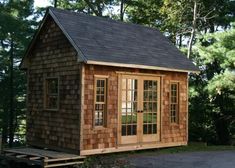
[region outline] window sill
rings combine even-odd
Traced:
[[[107,129],[107,127],[101,126],[95,126],[94,125],[93,130],[102,130]]]

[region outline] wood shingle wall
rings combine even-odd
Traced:
[[[52,19],[49,17],[44,26],[30,54],[30,64],[27,72],[28,78],[28,101],[27,106],[28,110],[27,115],[27,143],[31,145],[52,148],[62,150],[70,150],[78,152],[79,148],[80,104],[80,66],[77,60],[76,52],[70,44],[62,32]],[[59,77],[59,110],[45,110],[44,105],[44,92],[45,88],[44,80],[48,77]]]
[[[143,73],[163,75],[162,80],[162,84],[161,88],[162,92],[161,109],[161,134],[160,143],[163,148],[164,144],[175,143],[183,144],[187,143],[187,115],[188,111],[187,102],[187,73],[181,72],[172,72],[162,71],[146,70],[114,67],[93,65],[85,65],[85,72],[84,109],[84,124],[82,130],[83,140],[81,150],[101,149],[106,148],[116,148],[118,143],[117,141],[118,115],[118,72],[122,72]],[[93,127],[93,121],[92,119],[94,107],[94,75],[104,75],[109,76],[108,81],[108,99],[107,122],[107,126],[101,129],[97,129]],[[175,81],[179,82],[179,97],[180,103],[179,124],[170,124],[169,100],[170,82]]]
[[[119,143],[118,140],[118,72],[141,73],[153,74],[161,76],[161,127],[160,142],[158,142],[158,147],[170,146],[169,144],[187,144],[187,117],[188,113],[187,88],[187,73],[183,72],[174,72],[128,68],[113,67],[109,66],[88,65],[86,64],[82,65],[78,63],[76,52],[54,21],[49,16],[30,54],[29,64],[27,73],[28,77],[27,130],[27,143],[31,145],[74,152],[85,151],[89,150],[110,148],[117,149]],[[93,126],[94,104],[94,79],[95,75],[99,75],[108,76],[107,122],[105,128],[96,128]],[[59,110],[45,110],[44,105],[45,79],[48,77],[58,77],[59,81]],[[170,124],[169,100],[170,92],[170,81],[179,82],[179,102],[180,106],[179,119],[179,124]],[[81,92],[80,88],[81,80],[85,89]],[[81,118],[81,103],[82,101],[83,116]],[[81,93],[83,96],[81,101]],[[83,120],[80,122],[80,118]]]

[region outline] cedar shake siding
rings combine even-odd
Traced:
[[[189,60],[165,37],[157,30],[143,26],[131,24],[54,8],[48,8],[44,18],[21,63],[20,68],[27,71],[27,145],[69,152],[82,155],[87,155],[154,148],[169,147],[187,145],[188,139],[188,72],[198,72],[198,68]]]
[[[84,81],[85,85],[84,96],[84,123],[82,126],[82,134],[83,136],[81,150],[89,150],[96,149],[113,148],[117,147],[118,143],[118,110],[118,72],[144,73],[151,74],[163,75],[161,80],[162,82],[161,89],[161,121],[160,125],[161,129],[160,142],[158,142],[162,147],[166,146],[163,144],[174,143],[180,143],[184,144],[187,143],[187,118],[188,114],[187,95],[187,73],[181,72],[175,72],[161,71],[149,70],[126,68],[111,67],[107,66],[89,65],[85,65],[85,77]],[[94,104],[94,75],[103,75],[108,76],[108,94],[107,119],[107,123],[106,127],[97,129],[93,126]],[[171,123],[170,122],[169,95],[170,89],[170,81],[177,81],[179,84],[179,124]]]
[[[79,145],[80,111],[80,66],[77,60],[76,52],[62,32],[50,16],[46,21],[43,29],[38,36],[35,44],[30,53],[29,65],[27,70],[28,80],[27,125],[27,143],[34,146],[47,147],[54,149],[67,150],[77,152],[79,151]],[[59,110],[46,110],[44,106],[45,79],[49,77],[57,77],[59,81]]]

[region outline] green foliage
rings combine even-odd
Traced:
[[[109,7],[116,4],[116,0],[97,0],[93,1],[87,0],[51,0],[51,3],[55,5],[56,2],[56,7],[58,8],[70,10],[78,12],[88,13],[89,14],[98,16],[102,16],[106,15],[104,13],[105,10],[109,9]]]
[[[182,33],[185,31],[187,32],[193,16],[192,17],[193,13],[192,12],[193,2],[188,0],[181,0],[177,1],[171,0],[164,0],[163,3],[163,4],[160,9],[160,14],[162,15],[164,19],[162,22],[162,29],[170,33]]]
[[[0,110],[1,128],[3,136],[3,142],[6,143],[9,136],[9,129],[12,128],[17,135],[19,130],[18,128],[19,124],[25,117],[25,95],[26,91],[25,84],[26,84],[24,72],[20,71],[18,68],[19,63],[21,59],[25,49],[31,39],[32,35],[34,31],[33,27],[38,24],[33,20],[29,19],[30,16],[32,16],[34,10],[33,7],[34,0],[26,0],[18,1],[10,0],[8,1],[0,1],[0,66],[0,94],[5,96],[0,96]],[[10,123],[10,118],[14,117],[13,118],[13,123]],[[24,134],[25,129],[19,132]],[[13,78],[13,84],[11,84],[11,78]],[[13,116],[10,115],[11,110],[13,112]],[[13,62],[11,62],[11,57],[13,58]],[[13,71],[11,71],[11,67],[13,67]]]
[[[216,74],[208,83],[207,89],[210,95],[223,94],[227,92],[235,92],[235,72],[230,71],[228,70],[224,70],[226,71],[220,74]]]
[[[130,5],[127,11],[127,15],[130,22],[136,23],[139,24],[143,24],[152,27],[158,27],[161,25],[161,21],[162,19],[160,13],[160,8],[162,4],[162,0],[157,0],[159,1],[153,0],[147,0],[149,1],[143,0],[134,0],[128,5]]]
[[[190,35],[192,28],[194,1],[198,2],[197,3],[196,25],[196,29],[197,33],[203,32],[213,32],[217,31],[217,27],[222,27],[226,29],[232,20],[234,20],[234,12],[235,2],[228,0],[177,0],[179,1],[171,0],[164,0],[160,8],[160,14],[162,19],[161,22],[161,30],[168,33],[169,38],[177,45],[182,46],[182,41],[187,39]]]
[[[234,115],[235,107],[235,63],[234,59],[235,57],[234,53],[235,45],[235,30],[233,26],[232,28],[224,32],[220,32],[208,34],[201,36],[197,43],[194,47],[194,58],[195,62],[197,62],[201,69],[201,73],[198,75],[192,75],[191,78],[192,91],[190,99],[190,108],[192,120],[191,129],[192,130],[191,134],[198,133],[197,130],[201,130],[198,136],[194,136],[200,139],[201,135],[201,140],[220,143],[221,144],[226,144],[230,143],[231,136],[235,134],[234,129],[235,113]],[[215,138],[211,139],[210,138],[212,134]]]

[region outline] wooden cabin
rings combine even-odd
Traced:
[[[188,72],[198,72],[198,68],[188,59],[165,37],[158,30],[139,25],[117,21],[59,9],[49,8],[22,61],[20,67],[27,72],[27,145],[86,155],[164,147],[187,145],[188,137]]]

